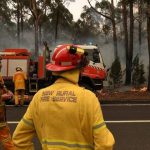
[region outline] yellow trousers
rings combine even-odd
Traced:
[[[12,141],[9,128],[8,126],[3,126],[5,127],[0,127],[0,141],[2,144],[4,150],[15,150],[15,148]]]
[[[20,105],[18,104],[23,105],[24,104],[24,100],[25,90],[23,89],[19,89],[21,90],[16,90],[15,93],[15,105]]]

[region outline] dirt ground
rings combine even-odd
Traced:
[[[139,100],[150,101],[150,92],[147,92],[146,88],[145,87],[134,89],[136,88],[128,87],[122,87],[124,88],[109,90],[111,89],[104,89],[100,91],[96,91],[98,92],[96,94],[100,101],[110,101],[117,100],[115,101],[122,100],[127,100],[129,101],[132,100],[130,101],[135,100]]]
[[[145,86],[140,88],[134,89],[136,88],[131,87],[123,86],[119,88],[104,88],[103,90],[99,91],[96,92],[96,94],[99,100],[105,103],[106,101],[106,103],[113,102],[111,103],[118,102],[136,102],[134,101],[142,102],[140,101],[146,102],[150,102],[150,92],[147,92]],[[25,101],[28,103],[30,102],[33,96],[26,95],[25,97]]]

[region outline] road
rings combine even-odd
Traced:
[[[115,150],[149,150],[150,148],[150,104],[103,104],[102,107],[104,118],[109,129],[111,130],[114,135],[116,142],[114,149]],[[17,108],[12,106],[7,106],[7,118],[12,134],[18,122],[22,117],[25,112],[27,107],[21,107]],[[35,138],[34,140],[35,144],[35,150],[41,150],[40,145],[37,139]]]

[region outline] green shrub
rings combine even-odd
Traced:
[[[113,85],[115,87],[121,86],[120,85],[122,82],[122,72],[121,65],[119,57],[117,57],[114,62],[113,62],[111,67],[110,70],[110,74],[109,75],[110,79],[109,83]]]
[[[143,63],[139,61],[139,57],[140,56],[136,55],[133,61],[133,62],[132,66],[133,64],[132,69],[132,84],[135,86],[139,86],[145,82],[146,80],[144,76],[145,72],[144,71],[144,64],[141,64]]]

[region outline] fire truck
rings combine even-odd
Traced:
[[[8,48],[10,49],[5,49],[0,52],[0,54],[2,57],[2,68],[1,72],[3,76],[6,85],[12,92],[14,89],[13,80],[12,82],[13,75],[17,66],[21,67],[23,70],[27,75],[28,79],[26,85],[27,89],[26,93],[34,94],[36,92],[40,89],[45,87],[51,84],[51,72],[46,72],[45,67],[46,63],[51,61],[50,56],[52,51],[48,50],[50,51],[43,50],[43,54],[38,56],[38,60],[34,61],[32,58],[32,54],[28,49],[16,48]],[[88,54],[87,56],[89,60],[89,64],[85,67],[81,74],[79,84],[81,86],[83,86],[88,89],[93,91],[102,89],[103,87],[103,81],[106,79],[107,73],[103,59],[100,51],[97,46],[93,45],[76,45],[78,46],[86,51]]]
[[[89,62],[89,63],[84,69],[81,74],[81,77],[79,83],[82,87],[83,86],[88,89],[93,91],[100,90],[103,88],[103,81],[106,80],[107,74],[106,68],[104,67],[106,67],[104,63],[102,55],[100,51],[97,46],[93,45],[78,45],[78,46],[86,51],[88,55],[87,55]]]

